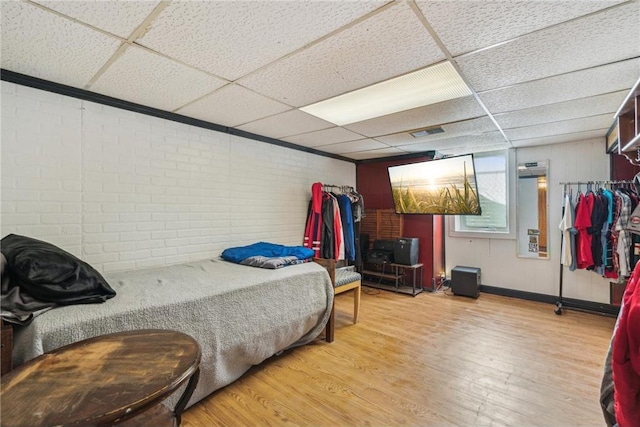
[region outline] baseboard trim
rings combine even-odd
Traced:
[[[546,303],[556,305],[559,301],[558,296],[537,293],[491,286],[485,285],[480,285],[480,291],[485,293],[522,299],[526,300]],[[614,305],[583,300],[570,298],[562,298],[562,309],[569,309],[610,316],[617,316],[619,312],[619,307]]]

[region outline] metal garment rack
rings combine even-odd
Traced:
[[[577,186],[580,192],[580,186],[585,185],[589,191],[592,186],[600,187],[623,186],[631,185],[635,182],[631,180],[602,180],[600,181],[586,181],[564,182],[559,182],[559,185],[563,185],[564,187],[562,195],[562,217],[564,217],[565,212],[564,201],[567,191],[567,186]],[[574,307],[565,307],[563,300],[563,272],[564,270],[562,260],[560,260],[559,289],[558,301],[556,302],[556,306],[554,313],[561,316],[563,308],[569,308],[578,309]],[[563,239],[562,231],[561,230],[560,251],[560,257],[562,257]],[[581,311],[589,311],[591,310],[579,309]]]
[[[329,188],[334,189],[340,190],[342,193],[355,192],[355,191],[354,187],[347,185],[342,185],[326,184],[322,184],[322,187],[323,191],[328,191]]]
[[[344,185],[326,184],[322,183],[322,191],[331,192],[330,188],[331,189],[336,190],[343,194],[357,194],[357,193],[354,187],[349,185]],[[359,237],[361,224],[360,222],[354,222],[354,243],[356,246],[356,260],[353,265],[355,265],[361,270],[362,268],[360,261],[360,265],[358,261],[360,259],[358,253],[361,254],[360,247],[361,242]],[[346,264],[350,265],[350,261]]]

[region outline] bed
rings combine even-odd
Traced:
[[[118,295],[104,303],[73,305],[55,308],[36,317],[28,326],[15,327],[13,358],[18,364],[58,347],[98,335],[119,331],[150,328],[171,329],[189,334],[199,342],[202,352],[200,381],[188,405],[193,404],[220,388],[236,380],[251,367],[284,350],[309,343],[320,334],[331,317],[334,293],[330,277],[325,268],[312,262],[270,270],[235,264],[221,259],[212,259],[186,264],[107,274],[103,275]]]

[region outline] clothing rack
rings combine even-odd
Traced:
[[[362,196],[350,185],[326,184],[318,181],[312,184],[312,197],[309,207],[304,239],[305,246],[313,248],[317,257],[331,258],[335,256],[337,261],[338,253],[326,256],[330,252],[323,243],[323,238],[333,239],[335,235],[324,236],[323,219],[319,213],[313,211],[312,206],[316,201],[322,205],[327,201],[326,197],[333,200],[334,207],[341,211],[344,209],[348,212],[348,216],[340,218],[342,223],[335,228],[342,232],[345,252],[344,262],[350,265],[362,266],[362,253],[360,247],[360,225],[361,219],[364,214],[364,202]],[[339,253],[341,253],[343,244],[339,243],[335,245],[340,247]],[[330,216],[334,218],[332,210]],[[314,245],[308,246],[310,241]],[[329,198],[328,193],[333,193]],[[347,242],[353,244],[347,246]],[[321,206],[321,210],[326,209]]]
[[[333,189],[337,189],[344,193],[353,192],[355,192],[355,190],[352,186],[346,185],[323,184],[322,184],[322,187],[323,191],[327,191],[329,188]]]
[[[603,187],[607,186],[630,185],[635,183],[634,180],[601,180],[599,181],[583,181],[559,182],[559,185],[565,186],[562,197],[563,197],[562,204],[562,216],[563,218],[565,213],[564,206],[564,198],[566,195],[566,186],[578,186],[578,191],[581,185]],[[561,259],[560,264],[559,287],[559,294],[554,313],[561,316],[563,308],[572,308],[584,311],[592,311],[590,310],[567,306],[563,299],[563,273],[564,269]],[[563,239],[561,235],[560,246],[560,254],[562,254],[562,249]]]
[[[627,184],[631,184],[635,183],[631,180],[600,180],[596,181],[585,181],[563,182],[559,182],[559,185],[608,185]]]

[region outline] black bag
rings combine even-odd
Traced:
[[[61,304],[70,304],[103,302],[107,299],[114,297],[116,293],[98,271],[88,264],[69,253],[52,244],[35,239],[14,234],[10,234],[0,241],[0,250],[7,260],[6,269],[9,275],[10,286],[18,286],[26,293],[39,300]]]

